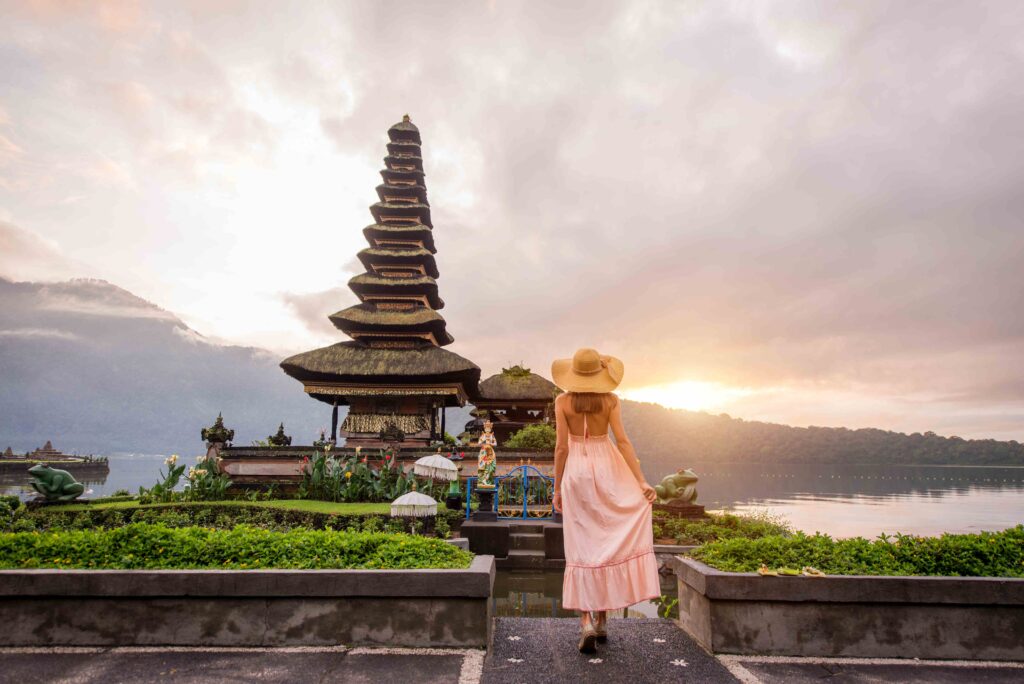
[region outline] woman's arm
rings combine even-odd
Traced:
[[[609,425],[613,433],[619,450],[622,454],[625,462],[641,487],[644,491],[645,498],[653,502],[657,496],[653,488],[647,483],[640,467],[640,463],[632,444],[627,435],[621,417],[621,405],[617,396],[613,395],[613,403],[609,417]]]
[[[561,502],[560,487],[568,453],[568,427],[566,418],[562,408],[563,398],[568,395],[562,394],[557,397],[554,403],[554,409],[556,421],[556,443],[554,455],[555,467],[554,494],[553,505],[556,511],[561,512]]]

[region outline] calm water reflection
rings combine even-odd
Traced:
[[[563,574],[559,571],[509,571],[499,570],[496,574],[492,598],[492,608],[495,615],[503,617],[570,617],[576,615],[575,611],[564,610],[561,605]],[[624,618],[658,617],[658,604],[654,601],[648,601],[630,607],[626,609],[609,612],[609,617]],[[675,598],[677,590],[674,578],[662,576],[661,581],[662,594]]]
[[[743,464],[694,464],[693,468],[700,477],[698,501],[710,509],[727,508],[743,512],[766,511],[785,517],[797,529],[809,532],[821,531],[839,537],[860,536],[873,537],[883,532],[899,532],[928,535],[944,532],[972,532],[1004,529],[1024,522],[1024,468],[1000,467],[882,466],[812,466],[808,465],[754,466]]]

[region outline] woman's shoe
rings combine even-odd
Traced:
[[[581,653],[596,653],[597,632],[592,624],[588,622],[586,625],[581,627],[581,633],[578,648]]]
[[[601,618],[596,618],[593,612],[591,614],[591,623],[594,627],[597,641],[603,643],[607,641],[607,615]]]

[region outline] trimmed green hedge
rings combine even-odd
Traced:
[[[12,531],[89,529],[96,528],[116,528],[135,523],[163,524],[168,527],[183,527],[194,526],[230,529],[240,524],[244,524],[271,530],[284,531],[301,528],[319,529],[403,532],[410,532],[410,521],[406,519],[392,519],[388,515],[377,513],[352,514],[282,508],[269,505],[276,502],[227,501],[223,502],[181,502],[140,506],[113,506],[96,508],[85,506],[45,506],[23,514]],[[461,522],[461,512],[439,509],[436,518],[426,518],[412,523],[420,533],[431,534],[444,538]]]
[[[370,569],[467,568],[473,555],[441,540],[412,535],[321,530],[294,530],[285,534],[242,525],[227,531],[199,527],[171,528],[166,526],[137,523],[109,530],[75,530],[43,533],[29,532],[0,534],[0,569],[46,568],[117,569],[243,569],[270,568],[293,569]]]
[[[693,557],[719,570],[733,572],[754,572],[763,564],[771,569],[784,568],[798,569],[809,565],[828,574],[849,575],[1024,577],[1024,524],[1001,532],[984,532],[977,534],[944,534],[939,537],[920,537],[908,535],[883,536],[875,540],[857,538],[836,540],[824,534],[809,535],[798,533],[788,537],[773,536],[756,539],[731,539],[708,544],[693,551]]]
[[[672,539],[675,544],[684,545],[699,545],[711,542],[735,538],[759,538],[769,536],[790,534],[789,526],[780,519],[765,515],[740,515],[729,513],[711,513],[702,519],[693,519],[677,518],[660,511],[655,511],[653,515],[654,540]]]

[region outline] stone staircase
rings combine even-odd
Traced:
[[[518,522],[510,522],[509,527],[509,549],[507,557],[496,559],[496,565],[499,569],[532,570],[558,569],[564,566],[564,561],[559,559],[550,559],[546,557],[544,523]]]

